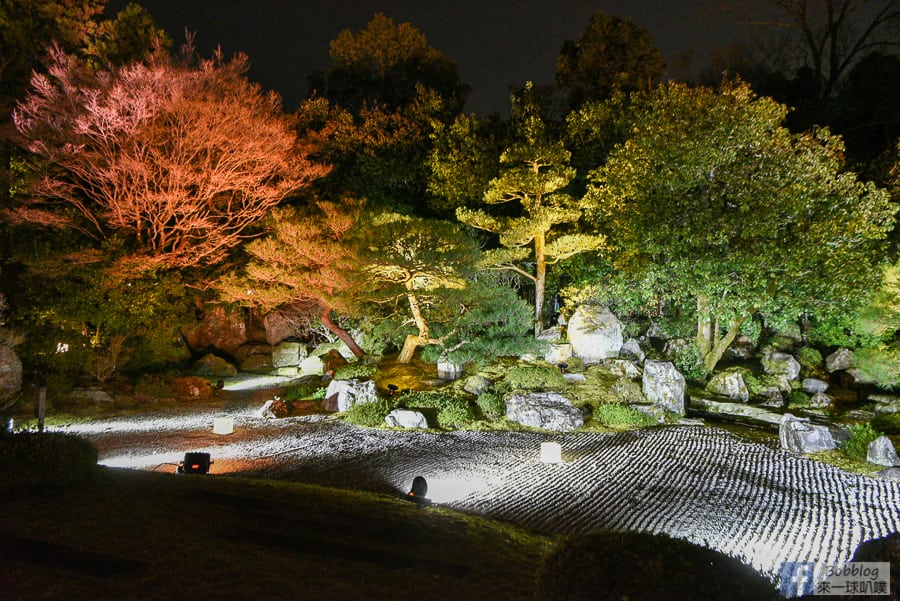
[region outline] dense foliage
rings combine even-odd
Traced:
[[[30,376],[88,376],[101,382],[121,373],[160,368],[190,358],[178,331],[212,300],[252,307],[255,314],[290,309],[331,340],[339,338],[359,357],[399,351],[399,359],[478,363],[545,350],[536,339],[552,310],[564,316],[580,302],[603,302],[625,321],[631,335],[644,334],[651,323],[659,337],[689,339],[672,357],[687,378],[703,382],[738,336],[753,346],[780,329],[800,326],[799,358],[810,374],[822,369],[822,355],[839,345],[854,347],[858,375],[884,389],[897,388],[900,311],[895,220],[900,177],[896,108],[889,104],[900,69],[884,43],[886,15],[878,12],[852,49],[836,43],[853,33],[848,19],[866,2],[819,0],[839,10],[828,29],[814,30],[808,2],[776,2],[798,29],[810,27],[804,48],[819,84],[792,113],[785,102],[759,93],[776,80],[744,63],[750,84],[731,80],[714,89],[673,82],[658,86],[663,63],[648,34],[634,22],[597,12],[578,38],[559,51],[556,86],[526,85],[512,96],[509,119],[460,114],[467,92],[455,65],[411,25],[377,14],[363,30],[343,30],[331,44],[331,66],[310,78],[312,93],[291,117],[284,114],[278,98],[247,79],[248,57],[199,59],[190,48],[176,57],[167,53],[171,40],[137,4],[104,21],[102,0],[0,1],[2,103],[15,111],[20,148],[3,145],[0,285],[9,301],[9,325],[25,334],[18,351]],[[501,415],[501,393],[520,388],[562,388],[561,375],[555,367],[514,368],[478,405],[485,417]],[[473,411],[456,400],[414,397],[444,425],[466,422]],[[857,163],[847,161],[844,139],[820,124],[832,121],[860,145],[878,149]],[[393,401],[354,410],[354,420],[378,423]],[[887,54],[866,56],[862,49],[877,48]],[[877,117],[885,125],[875,133],[870,120]]]

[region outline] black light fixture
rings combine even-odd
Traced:
[[[177,473],[194,474],[199,474],[204,475],[208,474],[211,462],[209,453],[201,452],[187,452],[182,463],[177,467]]]
[[[416,476],[413,480],[411,489],[405,498],[420,505],[430,505],[432,501],[426,497],[428,488],[426,479],[422,476]]]

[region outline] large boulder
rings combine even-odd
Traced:
[[[762,363],[764,371],[768,374],[779,376],[783,376],[792,381],[798,379],[801,369],[801,365],[792,355],[781,352],[768,352],[763,356]]]
[[[874,411],[876,415],[893,414],[900,413],[900,397],[896,397],[888,395],[872,395],[868,398],[875,403]]]
[[[212,346],[233,356],[242,345],[248,342],[247,326],[243,313],[238,311],[228,311],[221,307],[215,307],[205,313],[201,322],[192,328],[185,328],[182,332],[187,343],[195,353]]]
[[[572,347],[573,354],[587,363],[594,363],[617,356],[623,344],[623,326],[619,319],[604,306],[600,305],[581,305],[576,311],[568,323],[567,334]]]
[[[304,359],[295,371],[298,371],[296,375],[307,376],[317,375],[321,377],[324,373],[324,365],[322,360],[320,357],[312,356]]]
[[[332,380],[326,389],[323,407],[329,411],[345,411],[357,404],[363,404],[377,400],[376,386],[373,380],[362,381],[354,379],[348,380]]]
[[[642,382],[643,392],[647,400],[667,410],[681,415],[685,414],[685,381],[682,375],[671,362],[657,361],[647,361],[644,366]]]
[[[621,347],[619,355],[624,359],[630,360],[639,365],[644,362],[646,356],[644,352],[641,348],[637,340],[630,338]]]
[[[834,449],[837,446],[829,429],[825,426],[811,424],[808,419],[798,418],[789,413],[782,416],[779,426],[779,436],[781,447],[792,452],[807,454]]]
[[[545,361],[552,364],[557,365],[565,363],[572,357],[573,353],[572,345],[568,343],[558,343],[554,344],[550,344],[549,348],[544,357]]]
[[[771,411],[764,407],[749,404],[719,401],[703,398],[695,395],[691,397],[690,402],[691,409],[717,414],[744,417],[754,420],[770,424],[779,424],[782,417],[779,413]]]
[[[272,351],[272,365],[274,368],[291,367],[299,366],[303,360],[307,358],[307,349],[302,343],[296,342],[281,342],[274,347]]]
[[[194,362],[193,371],[199,375],[214,377],[231,377],[236,376],[238,372],[236,367],[225,359],[212,354],[208,354]]]
[[[13,349],[3,344],[0,348],[0,402],[10,398],[20,391],[23,377],[23,367],[21,361]]]
[[[892,467],[900,464],[900,459],[892,442],[887,436],[882,436],[869,443],[867,451],[867,462],[886,467]]]
[[[114,398],[106,391],[98,387],[88,387],[86,388],[73,388],[70,394],[70,398],[75,401],[95,403],[110,403],[114,402]]]
[[[823,393],[826,392],[829,386],[828,382],[813,378],[805,378],[802,382],[801,389],[805,392],[809,394]]]
[[[853,357],[853,352],[846,348],[839,348],[825,358],[825,369],[830,373],[849,369],[852,367]]]
[[[706,389],[708,392],[737,401],[745,403],[749,401],[749,391],[745,383],[742,375],[740,371],[735,370],[716,373],[707,384]]]
[[[584,419],[581,411],[572,406],[571,402],[559,393],[551,392],[533,392],[525,394],[515,394],[506,401],[506,415],[511,420],[527,426],[555,431],[571,431],[583,425]]]
[[[602,366],[603,370],[616,377],[633,379],[640,378],[642,374],[641,369],[634,364],[631,360],[623,359],[610,359],[605,361]]]
[[[394,409],[385,418],[386,424],[391,427],[412,428],[420,428],[427,429],[429,426],[426,418],[421,412],[403,409]]]
[[[463,371],[463,364],[445,360],[441,360],[436,363],[437,375],[440,380],[451,381],[459,379],[462,375]]]

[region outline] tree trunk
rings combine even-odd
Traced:
[[[330,314],[333,308],[324,304],[321,312],[320,319],[323,324],[342,341],[343,341],[358,360],[364,358],[364,352],[355,341],[350,333],[338,325],[331,319]]]
[[[696,345],[700,357],[706,357],[712,349],[714,341],[712,321],[709,309],[709,299],[704,296],[698,296],[697,301],[697,328]]]
[[[745,315],[735,320],[728,331],[722,339],[715,342],[711,350],[706,355],[702,355],[706,369],[710,372],[712,372],[722,357],[724,353],[737,336],[743,323],[745,322],[748,316]]]
[[[535,336],[539,336],[543,329],[543,308],[546,279],[546,269],[545,242],[544,233],[540,233],[535,236],[535,257],[536,261],[535,282]]]
[[[423,340],[421,336],[413,334],[406,336],[405,341],[397,360],[400,363],[409,363],[413,357],[416,349],[423,344],[427,344],[427,339]]]
[[[398,362],[403,363],[409,363],[412,359],[417,346],[431,343],[429,336],[429,329],[420,308],[417,297],[412,292],[408,292],[407,296],[411,312],[418,329],[418,335],[408,335],[398,358]]]

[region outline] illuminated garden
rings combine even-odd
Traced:
[[[824,566],[889,566],[848,598],[890,598],[900,585],[900,268],[896,219],[900,186],[900,59],[896,51],[900,10],[895,0],[770,2],[798,35],[771,42],[770,54],[732,47],[692,77],[677,77],[640,24],[598,11],[558,53],[554,83],[516,82],[502,111],[485,117],[464,110],[471,90],[455,65],[413,25],[376,13],[363,29],[344,29],[329,44],[330,63],[308,77],[309,95],[293,107],[252,79],[251,56],[198,51],[197,33],[164,31],[145,8],[96,0],[15,0],[2,6],[3,192],[0,233],[0,558],[9,570],[0,580],[10,599],[382,599],[803,599],[838,583],[824,578]],[[764,60],[789,49],[804,57],[798,65]]]

